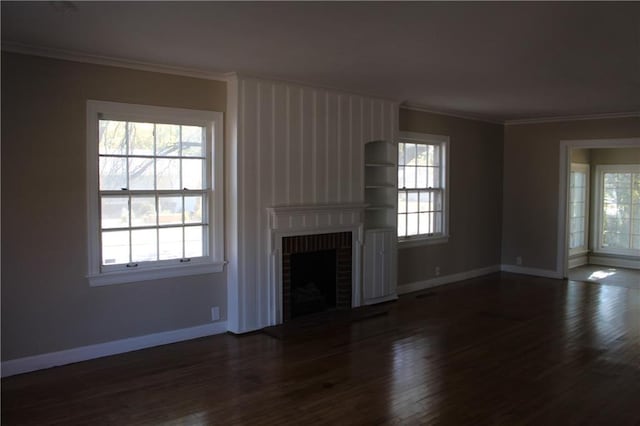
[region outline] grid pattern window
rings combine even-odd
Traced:
[[[602,189],[602,194],[599,206],[601,216],[600,227],[600,240],[599,251],[617,254],[640,255],[640,166],[615,166],[603,168],[599,174],[599,183]]]
[[[221,257],[215,240],[219,238],[221,213],[219,203],[221,191],[213,188],[218,165],[214,164],[216,120],[207,112],[95,102],[89,113],[91,150],[97,163],[89,190],[89,198],[96,204],[92,227],[95,234],[90,270],[95,275],[114,273],[140,272],[153,269],[179,267],[181,272],[174,271],[169,276],[189,275],[189,266],[210,265]]]
[[[398,144],[398,236],[401,241],[414,238],[424,239],[429,238],[446,236],[446,207],[445,174],[446,142],[430,142],[411,139],[401,139]]]
[[[576,254],[587,251],[588,219],[588,208],[589,165],[585,164],[572,164],[571,168],[569,190],[569,204],[570,220],[569,243],[570,254]]]

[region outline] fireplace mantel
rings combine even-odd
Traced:
[[[277,206],[268,207],[267,211],[269,215],[269,245],[270,267],[269,292],[270,296],[269,321],[271,325],[283,323],[282,304],[282,238],[292,236],[348,232],[352,232],[352,307],[360,306],[361,296],[360,284],[361,274],[361,262],[363,238],[363,215],[366,204],[360,203],[336,203],[328,204]]]

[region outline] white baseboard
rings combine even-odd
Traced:
[[[228,324],[224,321],[204,325],[129,338],[55,352],[26,357],[2,362],[1,367],[1,376],[5,377],[73,363],[143,349],[217,334],[226,333]]]
[[[618,258],[614,257],[604,256],[591,255],[589,258],[589,264],[599,265],[604,266],[624,268],[633,269],[640,269],[640,261],[632,259]]]
[[[474,278],[500,271],[500,265],[493,265],[491,266],[472,270],[454,274],[443,276],[421,281],[405,284],[398,286],[398,294],[404,294],[443,285]]]
[[[569,259],[568,264],[569,269],[575,268],[581,266],[588,264],[588,258],[586,254],[574,257]]]
[[[519,274],[535,276],[558,279],[563,279],[562,274],[554,270],[548,270],[535,268],[531,268],[514,265],[503,264],[500,268],[502,272],[509,272]]]

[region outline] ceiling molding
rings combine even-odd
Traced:
[[[221,81],[226,81],[231,73],[219,73],[150,63],[82,53],[66,50],[34,46],[25,44],[7,41],[2,41],[2,51],[71,61],[124,68],[136,70],[183,76],[202,79]]]
[[[428,113],[452,117],[461,119],[470,120],[493,124],[497,124],[501,125],[505,123],[503,121],[486,119],[473,116],[454,113],[440,111],[427,108],[417,104],[408,103],[400,104],[400,108],[403,109]]]
[[[635,112],[607,113],[586,115],[564,116],[558,117],[536,118],[512,120],[505,120],[504,125],[540,124],[547,123],[590,120],[626,118],[640,118],[640,111],[633,111]]]

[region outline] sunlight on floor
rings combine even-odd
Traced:
[[[587,279],[592,280],[603,279],[616,274],[616,269],[610,268],[606,270],[601,270],[593,272]]]

